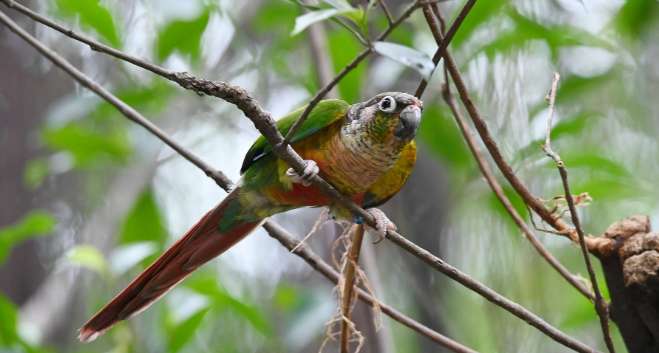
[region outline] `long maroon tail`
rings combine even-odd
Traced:
[[[220,233],[218,227],[227,206],[233,201],[237,201],[237,190],[233,190],[220,204],[210,211],[181,238],[174,244],[86,323],[79,329],[79,339],[84,342],[92,341],[116,323],[137,314],[146,309],[153,303],[200,266],[230,248],[259,225],[260,221],[236,224],[228,231]]]

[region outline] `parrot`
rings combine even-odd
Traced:
[[[195,270],[233,246],[260,225],[268,216],[302,207],[330,207],[332,217],[350,220],[359,223],[360,219],[309,182],[317,174],[372,215],[376,221],[376,227],[372,229],[382,236],[389,229],[397,228],[377,207],[387,201],[401,189],[412,172],[416,159],[416,145],[414,139],[420,124],[423,102],[411,94],[399,92],[384,92],[366,101],[350,105],[345,100],[333,99],[321,100],[311,111],[308,117],[290,139],[291,146],[305,161],[304,173],[298,174],[283,161],[275,156],[270,145],[262,135],[256,140],[246,154],[241,169],[241,179],[222,201],[208,212],[177,241],[79,329],[79,339],[83,342],[92,341],[119,321],[127,319],[145,310]],[[304,110],[303,107],[276,121],[276,127],[285,135]]]

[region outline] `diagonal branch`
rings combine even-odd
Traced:
[[[537,238],[513,206],[495,177],[488,163],[482,154],[472,133],[471,129],[466,122],[462,114],[457,107],[449,86],[447,77],[446,85],[442,87],[442,94],[444,99],[452,113],[465,140],[483,176],[499,201],[500,201],[515,223],[539,254],[566,280],[591,301],[595,299],[590,290],[578,279],[568,271],[543,245]],[[427,5],[423,10],[426,20],[430,23],[434,23],[435,19],[433,12]],[[441,30],[436,26],[432,26],[433,33],[438,42],[445,43],[444,37]]]
[[[558,153],[553,150],[551,146],[551,131],[552,121],[555,111],[555,101],[560,74],[554,73],[551,89],[548,96],[549,100],[549,115],[547,125],[547,133],[545,142],[543,149],[550,158],[555,162],[561,178],[572,221],[576,229],[579,239],[580,248],[586,265],[590,281],[591,281],[595,295],[595,308],[598,315],[605,342],[609,353],[615,353],[615,349],[611,337],[609,330],[607,306],[601,294],[585,241],[585,237],[570,189],[567,170],[565,164]]]
[[[478,166],[486,181],[498,199],[500,201],[515,223],[539,254],[567,281],[588,299],[594,300],[595,298],[590,290],[555,258],[543,245],[537,238],[519,214],[503,191],[501,186],[496,179],[488,163],[485,159],[477,145],[477,143],[470,128],[467,124],[457,107],[454,99],[450,92],[447,84],[443,89],[444,99],[452,112],[470,150],[477,162]]]
[[[452,40],[458,29],[468,14],[475,4],[476,0],[468,0],[465,4],[449,29],[444,36],[442,34],[442,39],[438,41],[438,48],[433,56],[432,60],[436,67],[441,59],[444,55],[448,46]],[[415,92],[416,98],[421,98],[428,84],[428,80],[424,78],[420,83]],[[424,6],[423,11],[425,16],[430,10],[430,6],[438,7],[437,3]],[[431,18],[432,14],[430,14]]]
[[[578,352],[597,352],[585,344],[569,336],[547,323],[539,317],[520,305],[506,298],[435,256],[428,251],[411,242],[396,232],[388,230],[387,238],[391,241],[429,265],[434,269],[441,272],[528,323],[558,342]],[[203,93],[218,97],[236,105],[255,125],[273,147],[274,153],[301,174],[306,164],[289,145],[285,143],[282,135],[276,128],[273,120],[269,113],[263,111],[258,102],[248,95],[244,89],[230,85],[224,82],[215,82],[206,80],[196,79],[185,73],[176,73],[176,81],[181,85],[198,93]],[[25,40],[50,60],[65,71],[78,80],[80,75],[93,84],[84,85],[100,95],[97,90],[99,86],[81,73],[65,60],[24,31],[0,11],[0,21]],[[376,228],[375,220],[372,215],[364,210],[338,191],[319,176],[315,176],[310,181],[323,192],[355,214],[362,217],[367,224]],[[131,109],[119,109],[121,113],[141,116],[135,110]],[[118,99],[106,91],[105,99],[114,98],[115,104]],[[204,162],[188,159],[199,167]]]
[[[311,251],[306,244],[300,242],[293,238],[287,231],[277,224],[268,220],[263,226],[271,237],[277,240],[290,251],[300,257],[329,280],[337,285],[341,275],[333,269],[331,265],[327,264],[322,258]],[[420,323],[413,320],[389,306],[381,302],[371,296],[365,291],[358,287],[354,288],[359,299],[371,305],[378,305],[383,313],[389,316],[400,323],[425,336],[454,352],[476,352],[471,349],[440,334],[432,330]]]
[[[111,104],[124,116],[142,126],[191,162],[198,168],[205,172],[208,177],[212,179],[222,188],[226,191],[230,191],[232,183],[222,172],[213,170],[209,165],[189,151],[175,142],[138,112],[86,76],[61,57],[53,52],[22,29],[2,12],[0,10],[0,21],[35,48],[74,79]],[[383,312],[394,319],[436,342],[446,346],[456,352],[474,352],[474,351],[436,332],[400,313],[394,309],[378,301],[361,289],[356,289],[360,298],[370,304],[377,302],[381,307]],[[291,235],[274,222],[268,220],[264,224],[264,228],[290,250],[298,246],[293,252],[304,258],[313,267],[331,280],[337,282],[339,275],[328,265],[302,245],[296,244]]]
[[[544,220],[561,234],[567,237],[577,244],[578,236],[575,230],[545,207],[542,201],[531,193],[524,183],[517,177],[511,167],[505,160],[480,113],[469,95],[468,90],[460,72],[456,64],[448,50],[445,50],[444,56],[445,66],[453,81],[459,96],[469,115],[478,133],[497,166],[513,188],[530,208]],[[585,241],[589,251],[598,252],[600,247],[605,247],[602,243],[607,240],[586,236]],[[434,35],[440,31],[435,20],[427,22]],[[441,40],[441,33],[438,38],[436,35],[436,41],[440,46]],[[441,16],[438,8],[435,8],[436,13]]]

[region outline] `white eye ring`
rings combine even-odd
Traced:
[[[378,105],[378,107],[382,112],[389,113],[395,111],[396,107],[396,102],[394,98],[390,96],[384,96],[380,101]]]

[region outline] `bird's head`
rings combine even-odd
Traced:
[[[392,143],[398,145],[407,143],[414,138],[419,127],[423,105],[422,101],[410,94],[398,92],[381,93],[366,101],[352,105],[348,111],[346,124],[343,131],[350,134],[364,133],[375,142],[388,144]]]

